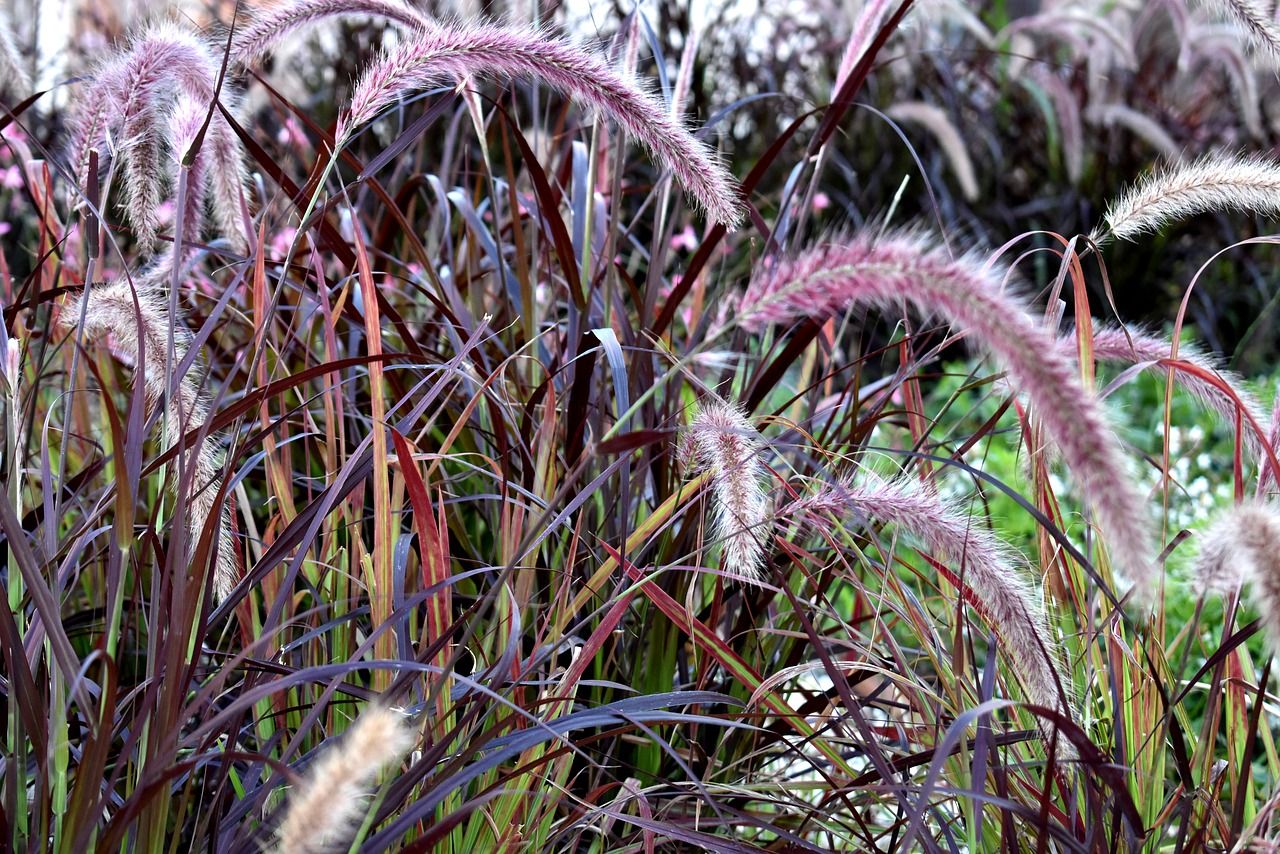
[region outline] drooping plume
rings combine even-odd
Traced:
[[[832,91],[833,98],[839,92],[848,76],[868,49],[892,9],[893,0],[866,0],[855,21],[849,41],[846,46]]]
[[[1280,457],[1280,385],[1278,385],[1275,392],[1268,431],[1268,443],[1273,453]],[[1258,488],[1258,497],[1266,497],[1277,489],[1277,484],[1274,472],[1268,462],[1264,462],[1261,466]]]
[[[905,300],[924,314],[939,316],[968,335],[971,342],[991,354],[1008,374],[1013,385],[1028,396],[1049,437],[1056,442],[1069,469],[1090,502],[1116,564],[1133,583],[1141,599],[1154,589],[1155,572],[1151,562],[1152,532],[1142,509],[1147,505],[1125,476],[1124,460],[1097,398],[1083,387],[1074,364],[1052,334],[1035,321],[1023,303],[1006,292],[1004,270],[974,257],[952,258],[918,234],[898,232],[876,239],[863,234],[812,248],[791,259],[777,259],[752,280],[739,308],[738,321],[749,330],[760,330],[767,325],[828,316],[860,305],[899,307]]]
[[[1105,227],[1099,227],[1090,237],[1101,244],[1111,237],[1130,241],[1143,233],[1151,233],[1172,222],[1201,213],[1230,210],[1274,216],[1280,213],[1280,163],[1270,157],[1210,155],[1189,164],[1166,169],[1146,178],[1110,204],[1104,218]]]
[[[1136,326],[1094,325],[1093,332],[1093,356],[1097,361],[1123,365],[1147,364],[1146,371],[1165,375],[1167,370],[1157,363],[1171,358],[1173,344],[1169,339]],[[1192,344],[1179,344],[1177,359],[1218,377],[1232,389],[1243,405],[1245,412],[1260,425],[1268,424],[1261,405],[1239,375],[1221,368],[1217,360]],[[1233,429],[1237,419],[1237,406],[1235,400],[1211,382],[1183,370],[1172,370],[1174,382],[1220,418],[1223,424]],[[1260,460],[1264,458],[1263,441],[1250,426],[1247,417],[1242,417],[1244,447],[1253,459]],[[1073,334],[1060,339],[1065,350],[1074,357],[1076,350],[1076,339]]]
[[[90,150],[99,150],[101,179],[107,173],[107,159],[114,152],[121,160],[122,206],[126,221],[132,226],[142,247],[149,249],[154,244],[159,223],[159,208],[167,193],[164,157],[177,147],[169,120],[177,102],[197,105],[207,113],[217,93],[222,102],[234,106],[234,93],[226,86],[217,91],[220,62],[203,39],[168,23],[149,27],[125,49],[108,60],[94,72],[92,82],[78,100],[72,121],[71,161],[78,184],[86,184]],[[211,206],[219,232],[240,247],[246,240],[239,218],[244,172],[241,144],[224,116],[215,109],[203,143],[208,148],[205,198]]]
[[[770,506],[766,490],[768,473],[761,459],[763,444],[760,435],[740,408],[718,401],[710,401],[703,404],[692,420],[685,441],[691,469],[711,473],[714,539],[722,545],[722,566],[725,571],[748,582],[760,582],[764,560],[764,544],[769,532]]]
[[[731,227],[742,221],[743,209],[736,183],[710,150],[671,115],[667,107],[609,66],[604,60],[565,41],[535,30],[512,29],[488,25],[452,25],[413,35],[385,53],[364,72],[355,87],[349,111],[340,117],[336,135],[341,145],[353,131],[408,93],[432,87],[450,78],[533,76],[618,123],[622,129],[648,149],[663,168],[670,170],[691,197],[712,218]]]
[[[1280,649],[1280,516],[1272,504],[1244,503],[1223,512],[1204,535],[1193,572],[1200,593],[1232,591],[1245,584],[1250,584],[1250,599],[1263,618],[1268,637],[1273,649]]]
[[[367,806],[366,796],[378,773],[386,767],[401,760],[416,741],[416,733],[405,714],[380,706],[373,706],[366,710],[344,736],[340,744],[327,748],[308,771],[304,779],[291,796],[279,832],[279,854],[313,854],[335,850],[338,845],[348,840]]]
[[[1049,631],[1041,596],[1029,581],[1021,559],[978,522],[915,481],[868,478],[868,482],[830,486],[781,508],[780,518],[806,518],[819,525],[825,517],[849,517],[896,525],[917,539],[936,558],[953,565],[955,574],[972,593],[973,601],[985,613],[998,634],[1013,669],[1021,680],[1028,702],[1057,710],[1071,718],[1070,685],[1055,651],[1059,648]],[[1075,749],[1064,739],[1059,742],[1059,755],[1068,759],[1076,757]],[[1047,739],[1052,737],[1052,726],[1041,725]]]
[[[1175,163],[1182,159],[1182,150],[1161,124],[1142,113],[1124,104],[1118,103],[1092,104],[1085,110],[1083,115],[1089,122],[1106,127],[1120,126],[1147,143],[1169,163]]]
[[[889,117],[897,121],[917,124],[932,134],[946,157],[966,200],[974,201],[978,198],[979,190],[973,164],[960,134],[942,109],[922,102],[901,102],[891,106],[886,112]]]
[[[137,289],[136,293],[125,280],[96,285],[84,291],[81,299],[63,305],[58,322],[64,330],[78,325],[83,311],[84,323],[80,328],[86,342],[95,342],[111,334],[116,347],[132,360],[136,370],[142,370],[147,400],[150,406],[163,404],[166,449],[206,424],[210,411],[199,384],[189,371],[174,383],[170,375],[169,338],[173,329],[173,368],[186,356],[191,335],[184,325],[171,317],[166,294],[158,287]],[[206,436],[195,451],[185,450],[169,484],[175,490],[179,487],[178,472],[183,472],[189,488],[179,496],[184,505],[189,533],[189,547],[193,553],[198,539],[212,518],[216,525],[217,559],[214,571],[214,591],[218,602],[226,598],[239,579],[238,563],[231,531],[230,507],[215,508],[215,502],[222,485],[222,460],[214,437]]]
[[[1233,22],[1254,46],[1268,55],[1269,63],[1273,67],[1280,63],[1280,29],[1271,13],[1265,8],[1252,0],[1204,0],[1204,5],[1216,10],[1228,20]]]
[[[0,93],[7,91],[11,94],[25,96],[31,93],[32,82],[5,15],[0,14]]]
[[[415,9],[394,0],[297,0],[278,5],[262,12],[247,26],[234,36],[231,54],[232,61],[248,64],[258,60],[291,34],[304,27],[335,17],[369,16],[384,19],[414,30],[428,30],[435,26],[432,20]]]

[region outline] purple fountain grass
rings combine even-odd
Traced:
[[[673,119],[680,120],[684,114],[687,100],[691,90],[694,68],[700,41],[700,31],[692,28],[686,36],[676,77],[672,85],[670,104],[670,112]]]
[[[1006,292],[1004,270],[971,255],[953,259],[918,233],[892,232],[877,240],[861,233],[844,241],[816,246],[791,259],[777,259],[752,280],[739,308],[738,321],[749,330],[760,330],[769,325],[826,316],[863,304],[897,307],[905,300],[926,314],[941,316],[996,358],[1015,387],[1027,394],[1049,437],[1056,442],[1068,467],[1091,503],[1113,558],[1133,583],[1138,599],[1149,598],[1157,579],[1151,560],[1152,529],[1141,511],[1147,504],[1124,475],[1125,463],[1097,397],[1083,387],[1074,364],[1052,334],[1033,319],[1023,302]]]
[[[1267,53],[1273,66],[1280,62],[1280,27],[1270,11],[1252,0],[1205,0],[1205,5],[1217,10],[1227,19],[1233,22],[1247,38],[1251,44]]]
[[[183,230],[182,239],[184,243],[191,243],[199,239],[204,223],[203,209],[206,196],[208,173],[207,166],[208,156],[204,148],[194,149],[206,116],[206,106],[193,98],[183,96],[178,99],[169,116],[168,129],[169,152],[172,162],[173,185],[177,187],[185,169],[185,185],[184,207],[181,216]],[[175,234],[178,222],[175,218]]]
[[[394,0],[300,0],[273,7],[262,12],[250,24],[235,35],[231,51],[231,61],[247,64],[254,63],[298,29],[334,17],[364,16],[381,18],[414,30],[428,30],[436,27],[433,20],[415,9]]]
[[[1144,140],[1168,162],[1174,163],[1182,159],[1182,149],[1162,125],[1141,112],[1121,103],[1092,104],[1082,113],[1089,122],[1109,128],[1115,126],[1122,127],[1140,139]]]
[[[1164,376],[1170,370],[1159,366],[1158,361],[1172,358],[1172,341],[1163,336],[1134,326],[1095,325],[1093,331],[1092,356],[1100,362],[1127,365],[1147,363],[1145,370]],[[1248,425],[1250,417],[1260,425],[1268,423],[1260,403],[1236,373],[1221,369],[1218,360],[1191,344],[1179,344],[1177,359],[1208,373],[1217,375],[1239,398],[1247,415],[1242,420],[1244,446],[1254,460],[1264,459],[1263,439]],[[1238,415],[1236,401],[1216,385],[1194,374],[1179,370],[1172,370],[1174,382],[1220,418],[1225,425],[1234,427]],[[1065,350],[1074,357],[1077,351],[1075,335],[1068,335],[1059,340]]]
[[[761,459],[763,444],[760,435],[740,408],[717,400],[704,402],[693,418],[686,434],[680,456],[687,457],[691,470],[711,473],[714,539],[722,544],[722,568],[728,573],[747,582],[761,582],[764,559],[764,541],[770,526],[770,504],[767,494],[768,472]]]
[[[1090,237],[1096,242],[1103,243],[1111,238],[1131,240],[1142,234],[1154,232],[1168,223],[1200,213],[1229,210],[1274,216],[1280,213],[1280,162],[1265,156],[1208,155],[1192,163],[1166,169],[1146,178],[1112,203],[1104,216],[1105,226],[1099,226]]]
[[[853,29],[842,58],[832,90],[832,98],[838,93],[848,76],[871,44],[893,7],[893,0],[867,0],[854,23]]]
[[[76,327],[83,312],[84,322],[80,328],[87,343],[111,336],[116,346],[143,371],[146,396],[151,407],[165,402],[165,445],[172,445],[188,433],[205,425],[209,416],[208,405],[195,379],[189,373],[173,384],[168,361],[170,334],[173,330],[174,362],[181,361],[187,353],[189,332],[170,316],[167,294],[160,287],[133,289],[126,280],[95,285],[83,291],[87,304],[72,301],[62,307],[58,323],[64,330]],[[238,563],[231,532],[230,507],[218,511],[214,504],[222,484],[221,455],[212,436],[206,436],[195,452],[185,451],[177,471],[190,471],[186,510],[191,550],[211,518],[216,518],[218,551],[214,575],[214,590],[217,601],[225,600],[239,579]],[[170,478],[170,486],[176,490],[179,484],[177,473]]]
[[[1277,385],[1271,413],[1268,431],[1268,443],[1273,452],[1280,456],[1280,385]],[[1270,465],[1262,464],[1260,473],[1257,493],[1259,497],[1264,497],[1277,488],[1274,473]]]
[[[379,706],[372,706],[364,711],[338,745],[324,750],[290,798],[279,832],[278,851],[282,854],[306,854],[332,850],[351,836],[367,805],[366,797],[368,789],[382,769],[400,761],[416,741],[416,731],[404,713]]]
[[[413,36],[389,51],[367,68],[355,87],[349,111],[339,118],[336,136],[341,146],[357,127],[369,121],[407,92],[432,87],[449,78],[533,76],[618,123],[625,131],[649,150],[663,168],[670,170],[692,198],[713,219],[731,227],[742,221],[744,210],[735,181],[707,146],[698,141],[660,102],[595,55],[541,31],[493,26],[452,24]]]
[[[960,133],[943,110],[933,105],[917,101],[913,102],[899,102],[889,107],[885,114],[896,121],[917,124],[932,134],[946,157],[966,200],[972,202],[978,199],[979,189],[973,165]]]
[[[996,629],[1029,703],[1056,710],[1071,719],[1070,682],[1057,656],[1058,645],[1050,633],[1041,596],[1027,578],[1023,560],[974,519],[918,483],[902,478],[891,481],[870,477],[866,483],[829,485],[780,509],[779,518],[807,518],[815,522],[829,516],[844,517],[853,514],[861,519],[892,524],[916,537],[925,548],[958,567],[956,573]],[[1069,760],[1077,756],[1073,746],[1063,738],[1058,745],[1058,755]],[[1046,740],[1053,739],[1053,725],[1041,724]]]
[[[153,25],[97,69],[73,116],[71,155],[77,179],[82,186],[87,180],[89,153],[94,148],[104,155],[114,151],[124,163],[123,210],[141,245],[148,249],[154,244],[164,188],[163,147],[174,148],[166,120],[175,101],[185,98],[207,110],[214,99],[221,64],[202,38],[170,24]],[[244,171],[240,142],[224,116],[215,110],[205,142],[209,149],[206,191],[219,231],[242,247],[245,241],[239,218]],[[231,94],[225,87],[219,97],[235,106]]]
[[[1280,650],[1280,516],[1271,504],[1243,503],[1223,512],[1204,534],[1194,567],[1195,584],[1201,594],[1235,591],[1248,582],[1250,588],[1250,598],[1263,619],[1269,641],[1273,649]]]
[[[21,54],[5,17],[0,14],[0,92],[8,91],[12,94],[25,96],[32,90],[32,83]]]

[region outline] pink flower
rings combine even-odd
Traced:
[[[820,212],[830,207],[830,199],[826,193],[819,191],[812,196],[811,207],[814,212]]]
[[[286,227],[281,229],[274,235],[270,244],[273,254],[283,257],[287,254],[297,234],[297,229],[292,227]]]
[[[684,249],[688,251],[692,251],[696,249],[698,245],[698,238],[692,226],[687,224],[681,232],[672,236],[670,240],[670,246],[673,250]]]

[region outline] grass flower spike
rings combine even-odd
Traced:
[[[316,854],[339,849],[339,845],[350,837],[366,806],[365,794],[381,769],[401,760],[414,744],[416,733],[408,718],[402,712],[374,705],[363,712],[338,745],[326,749],[309,770],[305,778],[290,798],[279,832],[279,854]]]
[[[1150,363],[1147,370],[1164,373],[1158,361],[1171,358],[1172,343],[1169,339],[1136,326],[1118,326],[1094,325],[1092,347],[1093,357],[1100,362],[1127,365]],[[1215,374],[1231,387],[1249,415],[1260,425],[1269,423],[1260,403],[1238,375],[1221,369],[1217,360],[1191,344],[1180,344],[1177,359],[1208,373]],[[1234,428],[1237,418],[1237,406],[1235,400],[1212,383],[1186,371],[1172,370],[1174,382],[1220,418],[1224,425]],[[1245,418],[1242,428],[1245,449],[1256,461],[1264,458],[1263,442]],[[1074,356],[1076,349],[1075,335],[1062,338],[1063,347]]]
[[[21,54],[18,49],[7,20],[4,15],[0,13],[0,82],[0,94],[8,90],[10,94],[26,96],[31,91],[32,83]]]
[[[689,428],[686,441],[694,471],[710,472],[715,538],[723,547],[722,565],[726,572],[749,582],[759,582],[762,578],[765,539],[768,533],[770,504],[766,492],[768,473],[760,458],[763,445],[759,434],[740,408],[718,401],[705,403],[694,417]]]
[[[955,572],[994,626],[1031,704],[1059,710],[1070,718],[1072,709],[1067,694],[1070,684],[1056,655],[1057,645],[1049,631],[1041,596],[1027,579],[1021,560],[986,528],[926,488],[905,479],[887,481],[876,478],[865,483],[830,486],[780,509],[781,518],[805,517],[815,523],[828,516],[843,517],[852,514],[862,519],[894,524],[917,539],[927,549],[956,566]],[[1066,740],[1059,741],[1059,757],[1075,758],[1075,750]],[[1046,739],[1052,738],[1052,726],[1045,726]]]
[[[1267,53],[1272,66],[1280,63],[1280,27],[1277,23],[1273,12],[1252,0],[1205,0],[1205,5],[1216,10],[1229,21],[1233,22],[1252,44]]]
[[[1245,503],[1223,512],[1204,535],[1194,568],[1197,589],[1202,593],[1231,591],[1249,583],[1251,600],[1263,618],[1268,638],[1273,649],[1280,650],[1280,516],[1272,505]]]
[[[163,167],[163,148],[176,149],[178,144],[167,131],[172,129],[168,119],[178,101],[198,106],[201,124],[216,94],[225,102],[232,102],[232,93],[225,86],[219,94],[216,88],[221,63],[203,39],[175,26],[163,24],[151,27],[125,49],[98,68],[74,115],[71,151],[72,164],[80,186],[86,184],[90,150],[97,149],[101,155],[100,178],[106,174],[106,160],[112,152],[119,157],[123,187],[122,209],[143,248],[149,249],[154,244],[159,224],[159,209],[164,198],[166,173]],[[220,232],[241,247],[245,242],[239,217],[244,173],[240,143],[225,117],[215,110],[204,143],[208,148],[208,178],[205,193]]]
[[[1104,216],[1105,228],[1100,227],[1090,237],[1101,244],[1112,237],[1122,240],[1131,240],[1145,233],[1152,233],[1172,222],[1206,212],[1233,210],[1269,216],[1280,215],[1280,163],[1271,157],[1211,155],[1189,164],[1164,170],[1147,178],[1112,203]]]
[[[1014,384],[1028,395],[1050,438],[1058,444],[1066,463],[1087,497],[1107,538],[1110,553],[1142,599],[1154,589],[1155,575],[1151,560],[1152,533],[1142,510],[1146,503],[1123,475],[1125,464],[1098,400],[1081,385],[1075,366],[1050,333],[1035,322],[1022,303],[1005,292],[1003,269],[984,265],[977,257],[952,258],[917,234],[897,232],[876,240],[861,234],[846,241],[817,246],[791,259],[778,259],[751,282],[739,310],[739,320],[748,331],[811,317],[824,317],[860,305],[896,306],[905,300],[927,315],[936,315],[968,334],[972,342],[994,356]]]
[[[414,30],[426,30],[434,27],[432,20],[416,10],[396,0],[298,0],[298,2],[284,3],[266,10],[234,36],[231,55],[233,61],[245,64],[254,63],[294,32],[303,27],[334,17],[365,16],[381,18]]]
[[[146,287],[135,291],[125,280],[92,286],[83,292],[87,305],[72,301],[63,306],[58,322],[66,329],[78,324],[83,310],[84,322],[81,330],[87,343],[112,336],[115,344],[144,373],[147,398],[151,406],[164,402],[166,439],[169,445],[203,426],[209,417],[208,405],[194,377],[189,372],[176,383],[171,397],[168,355],[170,330],[174,330],[174,362],[181,361],[187,353],[189,333],[180,323],[175,329],[164,290]],[[218,601],[225,600],[239,579],[238,562],[231,531],[229,507],[219,511],[214,504],[222,484],[221,455],[212,437],[206,436],[194,453],[186,452],[177,471],[188,472],[189,489],[185,491],[185,510],[189,533],[188,547],[193,550],[210,519],[217,525],[217,559],[214,571],[214,593]],[[175,488],[179,485],[176,473],[169,483]]]
[[[735,181],[704,144],[696,140],[662,103],[610,67],[603,59],[540,31],[484,25],[449,25],[412,37],[388,51],[366,70],[356,85],[349,111],[340,118],[336,135],[341,145],[357,127],[368,122],[408,92],[429,88],[449,78],[533,76],[613,120],[652,153],[663,168],[668,169],[712,219],[731,227],[741,222],[744,212]]]

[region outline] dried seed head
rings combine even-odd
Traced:
[[[417,734],[408,717],[399,711],[373,705],[364,712],[336,746],[324,749],[290,799],[279,833],[279,854],[314,854],[337,850],[339,844],[348,839],[366,807],[367,790],[382,769],[401,760],[414,744]]]

